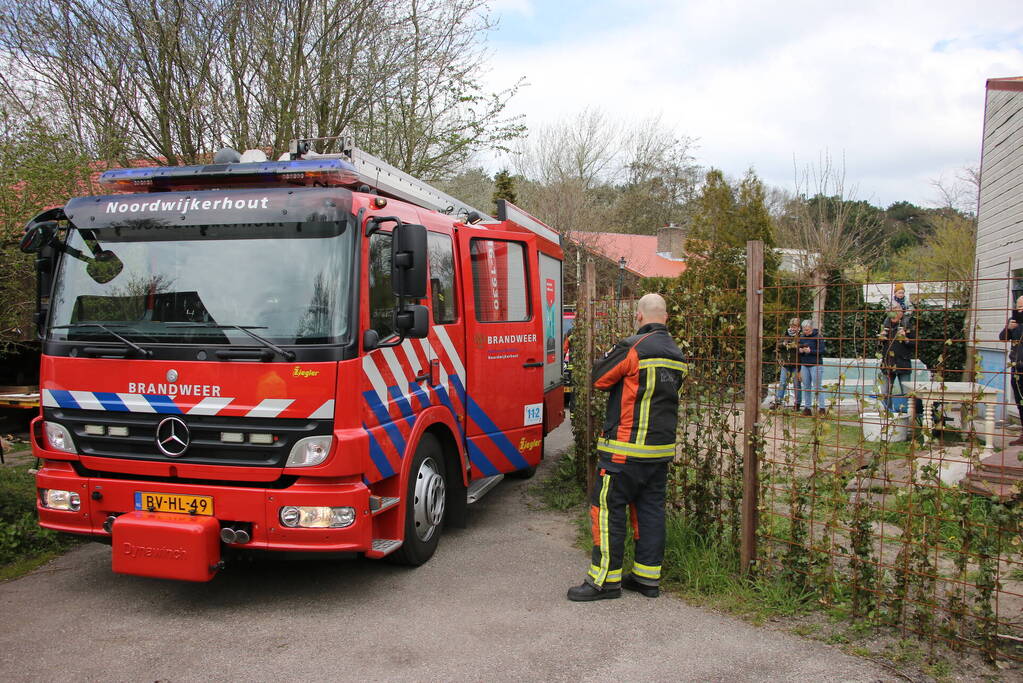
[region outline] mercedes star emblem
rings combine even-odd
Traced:
[[[190,440],[190,434],[187,425],[180,419],[176,417],[168,417],[160,422],[156,431],[156,445],[162,453],[169,457],[179,457],[187,450]]]
[[[178,378],[178,372],[174,369],[169,369],[166,374],[166,378],[168,382],[175,382]]]

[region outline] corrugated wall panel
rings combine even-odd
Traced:
[[[1010,285],[1007,280],[1010,264],[1014,269],[1023,268],[1023,93],[989,90],[987,96],[983,143],[983,162],[978,221],[977,251],[980,281],[975,288],[974,322],[977,327],[976,338],[978,348],[1000,353],[1005,345],[997,341],[997,336],[1003,327],[1011,305]]]

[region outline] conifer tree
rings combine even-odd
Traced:
[[[514,204],[517,202],[513,178],[507,169],[503,169],[494,176],[495,188],[492,199],[495,205],[495,214],[498,200],[504,199]]]

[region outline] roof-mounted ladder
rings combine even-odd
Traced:
[[[292,140],[289,148],[292,159],[340,158],[350,162],[354,167],[361,181],[383,194],[438,212],[468,218],[476,213],[483,222],[494,222],[487,213],[455,198],[374,156],[354,146],[352,136],[340,136]],[[311,142],[340,139],[341,154],[318,154],[311,149]]]
[[[508,201],[498,200],[498,220],[491,218],[487,212],[478,209],[399,169],[355,146],[352,136],[343,135],[330,137],[297,139],[291,141],[289,148],[291,159],[339,158],[349,161],[354,167],[360,181],[384,194],[433,211],[462,217],[465,222],[476,224],[491,224],[503,221],[510,221],[560,245],[560,234]],[[320,155],[312,151],[311,142],[340,140],[341,153]]]

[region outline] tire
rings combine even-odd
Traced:
[[[398,563],[413,566],[422,565],[432,557],[442,536],[446,494],[446,483],[443,453],[435,437],[430,434],[424,434],[415,452],[405,493],[406,497],[404,540],[402,545],[391,557]]]

